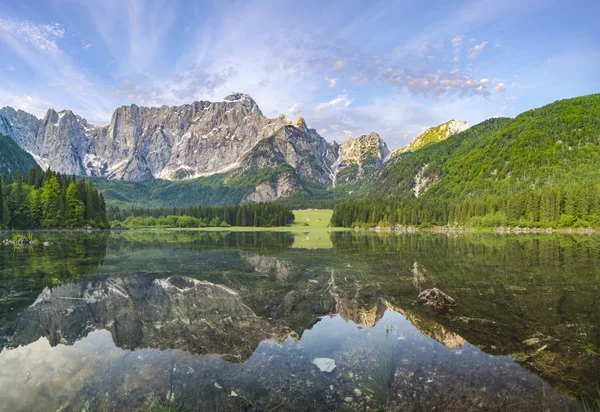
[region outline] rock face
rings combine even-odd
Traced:
[[[37,134],[41,121],[35,117],[35,116],[21,110],[15,110],[11,107],[5,107],[0,110],[0,134],[11,137],[20,147],[25,148],[30,147],[36,139]]]
[[[457,306],[455,300],[437,288],[431,288],[423,291],[418,295],[419,299],[427,305],[432,307],[436,309],[448,309],[453,308]]]
[[[349,140],[341,145],[328,142],[313,129],[309,128],[303,117],[293,122],[284,116],[269,118],[263,115],[255,101],[247,94],[235,93],[218,102],[199,101],[179,106],[141,107],[134,105],[119,107],[114,113],[109,125],[100,127],[92,125],[69,110],[57,112],[51,108],[41,121],[30,114],[7,107],[0,111],[0,132],[10,137],[33,156],[40,166],[71,175],[98,176],[129,181],[142,181],[150,179],[182,180],[227,173],[235,177],[251,175],[256,189],[245,197],[244,201],[265,201],[292,194],[303,187],[303,182],[311,182],[324,187],[355,182],[379,171],[389,151],[382,139],[375,133]],[[260,177],[257,172],[263,169],[271,169],[275,172]]]
[[[408,152],[412,152],[428,144],[442,141],[469,128],[469,124],[463,120],[450,120],[450,121],[428,129],[417,137],[407,146],[403,148],[392,151],[392,157],[394,157]]]
[[[362,135],[355,139],[350,138],[339,147],[339,156],[333,167],[335,179],[334,184],[344,184],[355,183],[358,179],[374,176],[381,168],[386,158],[390,152],[386,144],[377,133],[373,132],[367,135]]]

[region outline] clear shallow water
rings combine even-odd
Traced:
[[[342,232],[331,234],[332,249],[298,249],[298,238],[286,233],[128,232],[124,233],[38,233],[34,236],[54,242],[53,246],[20,250],[7,246],[0,248],[0,363],[0,410],[145,410],[160,405],[189,410],[579,410],[581,398],[593,402],[600,384],[600,298],[600,240],[594,237],[415,234],[400,235]],[[417,302],[418,292],[435,285],[458,301],[456,311],[437,313]],[[312,360],[319,358],[334,359],[336,368],[322,373]]]

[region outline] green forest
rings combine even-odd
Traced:
[[[397,161],[386,169],[370,189],[368,197],[338,204],[335,209],[331,224],[338,226],[446,225],[456,226],[599,227],[600,220],[600,93],[556,102],[541,108],[528,111],[512,119],[494,117],[442,142],[428,145]],[[414,196],[417,180],[421,186],[419,196]]]
[[[12,229],[28,229],[79,228],[87,226],[102,228],[108,227],[105,201],[103,195],[94,186],[92,182],[77,179],[71,176],[61,175],[50,170],[44,171],[39,167],[34,167],[24,174],[19,171],[13,176],[5,175],[0,186],[0,226]]]
[[[0,134],[0,176],[9,175],[15,175],[18,171],[25,172],[36,166],[34,158],[28,153],[20,148],[16,142],[11,138]]]
[[[254,203],[245,205],[218,207],[213,207],[165,208],[148,209],[136,208],[122,209],[118,207],[109,207],[108,216],[111,221],[111,227],[124,226],[128,228],[153,227],[187,228],[210,227],[248,226],[255,227],[268,227],[285,226],[294,222],[294,216],[292,211],[288,206],[270,203]]]

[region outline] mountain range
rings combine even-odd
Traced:
[[[390,152],[385,142],[375,133],[352,138],[342,144],[329,142],[308,126],[303,118],[292,121],[284,116],[269,118],[263,115],[255,101],[248,94],[235,93],[218,102],[197,101],[186,105],[154,107],[122,106],[115,110],[110,123],[105,126],[96,126],[69,110],[58,111],[50,108],[42,120],[33,115],[7,106],[0,110],[0,134],[11,137],[20,147],[30,154],[42,168],[50,168],[61,173],[109,180],[113,189],[119,185],[115,181],[142,182],[146,185],[166,186],[156,180],[175,182],[194,180],[201,186],[215,187],[223,184],[225,192],[237,188],[231,202],[265,201],[288,196],[303,190],[325,189],[356,183],[373,177],[380,171]]]
[[[490,118],[442,142],[427,145],[387,165],[362,199],[337,204],[331,224],[351,227],[359,225],[372,226],[412,225],[539,228],[551,230],[555,228],[596,228],[600,226],[600,115],[600,93],[558,101],[523,113],[514,118]]]
[[[95,126],[68,110],[57,112],[51,108],[43,119],[10,107],[0,108],[0,135],[11,137],[0,139],[0,171],[5,174],[27,169],[35,163],[59,172],[92,178],[110,204],[124,206],[166,207],[203,205],[214,206],[277,200],[295,207],[330,207],[340,201],[361,198],[383,199],[388,197],[432,199],[430,203],[453,211],[436,210],[439,216],[426,221],[444,221],[470,204],[442,205],[442,201],[462,202],[489,196],[501,196],[496,200],[487,200],[483,208],[486,214],[490,202],[523,202],[511,196],[527,197],[526,205],[532,211],[541,207],[523,191],[537,190],[536,195],[557,199],[545,214],[528,213],[533,223],[547,215],[551,222],[565,215],[565,221],[587,216],[595,206],[585,206],[576,193],[596,193],[581,185],[591,183],[598,177],[597,166],[600,94],[563,100],[523,113],[515,118],[492,118],[471,127],[464,121],[452,120],[427,130],[406,147],[390,152],[385,142],[375,132],[339,143],[328,141],[308,126],[303,117],[292,121],[284,116],[269,118],[263,115],[255,101],[249,95],[236,93],[219,102],[195,102],[187,105],[154,107],[122,106],[115,111],[108,126]],[[581,204],[572,211],[569,198]],[[491,213],[505,207],[497,205]],[[552,186],[556,195],[545,189]],[[510,207],[511,213],[522,208]]]

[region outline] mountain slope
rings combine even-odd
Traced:
[[[15,175],[18,171],[25,172],[32,168],[36,165],[34,158],[29,154],[23,150],[10,138],[0,134],[0,175]]]
[[[394,157],[407,152],[413,152],[423,147],[428,144],[439,142],[445,140],[449,137],[464,131],[469,128],[468,122],[461,120],[451,120],[447,122],[430,128],[415,138],[410,144],[403,148],[394,150],[392,153],[392,157]]]
[[[481,123],[445,141],[418,150],[402,161],[396,163],[383,172],[373,192],[382,195],[390,194],[405,195],[414,192],[418,180],[428,182],[423,189],[429,189],[434,194],[457,196],[485,192],[501,193],[519,188],[535,187],[562,182],[570,182],[573,178],[584,179],[600,178],[600,170],[597,166],[600,162],[600,93],[556,102],[546,106],[523,113],[514,119],[494,118]]]
[[[435,145],[429,145],[390,165],[382,173],[369,192],[371,199],[378,199],[377,211],[372,201],[366,200],[359,206],[345,205],[336,216],[337,224],[365,223],[362,216],[369,216],[368,223],[441,224],[507,225],[548,226],[595,225],[600,224],[600,131],[600,93],[555,102],[541,108],[525,112],[514,119],[500,118],[489,119],[461,133]],[[381,212],[387,208],[395,212]]]

